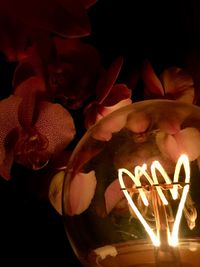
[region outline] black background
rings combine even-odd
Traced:
[[[149,59],[155,68],[159,71],[169,66],[176,65],[181,66],[186,64],[187,60],[190,55],[198,55],[200,48],[200,10],[198,1],[191,1],[163,0],[159,1],[129,0],[100,0],[88,11],[92,28],[92,33],[90,37],[85,38],[85,41],[94,45],[98,50],[101,56],[103,64],[107,66],[111,63],[113,59],[120,55],[124,56],[125,62],[123,72],[127,73],[130,69],[141,65],[144,60]],[[29,266],[48,267],[48,266],[69,267],[80,266],[73,253],[65,234],[62,217],[57,214],[48,202],[44,199],[38,198],[38,195],[28,186],[29,178],[24,183],[24,178],[20,180],[20,169],[17,177],[8,182],[1,179],[0,184],[0,266]],[[3,98],[10,94],[12,72],[14,65],[7,64],[2,56],[0,63],[0,74],[1,96]]]

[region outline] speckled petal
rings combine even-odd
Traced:
[[[47,102],[41,102],[40,107],[40,113],[38,117],[38,119],[35,125],[35,127],[38,131],[39,132],[47,138],[49,142],[49,145],[47,149],[50,153],[55,154],[63,150],[71,141],[74,137],[75,133],[75,128],[72,117],[71,116],[69,112],[60,105],[58,104],[54,104]]]
[[[14,127],[19,126],[18,118],[17,113],[18,108],[21,100],[19,97],[11,96],[1,101],[0,102],[0,161],[1,163],[5,156],[5,147],[4,149],[5,144],[4,142],[7,135],[13,128]]]

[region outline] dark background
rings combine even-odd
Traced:
[[[85,38],[85,41],[94,45],[98,50],[102,58],[103,65],[107,66],[111,63],[113,59],[120,55],[124,56],[125,61],[122,73],[126,74],[133,68],[140,66],[144,60],[148,59],[158,72],[171,65],[185,66],[191,56],[198,56],[200,48],[200,10],[198,1],[179,1],[175,0],[171,1],[167,0],[158,1],[130,0],[99,0],[89,11],[89,15],[92,27],[92,33],[90,37]],[[8,182],[1,179],[0,184],[0,266],[29,266],[46,267],[50,266],[69,267],[80,266],[73,253],[65,234],[62,218],[56,213],[47,200],[39,197],[31,188],[29,177],[25,180],[20,177],[20,168],[17,177]],[[14,65],[7,63],[2,55],[0,61],[0,76],[1,98],[5,97],[10,94],[11,80]]]
[[[102,56],[105,62],[109,62],[118,55],[124,56],[126,65],[134,65],[141,64],[143,60],[148,59],[158,67],[163,68],[175,64],[184,64],[188,57],[193,53],[199,52],[200,42],[200,4],[195,0],[170,0],[154,1],[138,0],[134,1],[128,0],[99,0],[97,4],[92,7],[89,12],[92,26],[92,32],[90,40],[98,49]]]

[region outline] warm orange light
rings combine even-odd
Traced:
[[[118,177],[120,185],[123,190],[125,196],[130,206],[140,221],[149,235],[155,247],[156,246],[160,246],[161,240],[160,241],[159,230],[156,234],[146,221],[139,210],[137,206],[134,202],[132,196],[133,193],[129,193],[137,189],[143,202],[146,207],[149,203],[145,193],[146,189],[142,185],[140,179],[143,175],[145,177],[149,184],[152,190],[156,191],[163,205],[169,205],[168,201],[163,191],[163,186],[169,185],[169,190],[171,194],[173,200],[180,198],[180,200],[174,222],[171,232],[167,226],[166,232],[167,230],[168,244],[171,246],[178,246],[178,235],[179,227],[185,204],[189,190],[190,176],[190,171],[189,160],[187,156],[183,154],[179,158],[177,162],[174,174],[173,181],[170,178],[162,166],[158,161],[154,161],[151,165],[151,177],[147,172],[147,167],[146,163],[141,166],[136,166],[134,170],[134,174],[124,168],[118,169]],[[181,196],[178,190],[180,185],[179,182],[179,178],[181,167],[183,167],[185,172],[185,179],[183,183],[182,195]],[[124,182],[123,175],[128,175],[133,182],[132,190],[129,189],[131,188],[127,188]],[[160,184],[157,176],[157,172],[159,172],[163,178],[166,184]]]

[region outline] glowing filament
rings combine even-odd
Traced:
[[[154,161],[151,166],[151,176],[146,172],[147,165],[137,166],[135,167],[134,174],[124,168],[118,169],[118,177],[120,185],[129,204],[140,221],[149,235],[155,247],[160,245],[159,230],[156,235],[144,218],[134,202],[131,195],[124,182],[123,173],[129,176],[133,182],[133,189],[137,189],[143,202],[146,207],[149,203],[145,193],[145,190],[142,185],[140,179],[143,175],[146,178],[152,190],[156,190],[161,201],[162,205],[168,205],[168,201],[163,191],[163,186],[165,185],[169,185],[169,190],[171,194],[173,200],[177,199],[179,195],[178,191],[179,185],[179,179],[180,171],[182,166],[184,167],[185,175],[185,179],[183,187],[182,195],[180,196],[180,200],[175,218],[173,228],[170,234],[169,228],[167,229],[168,243],[171,246],[176,246],[178,243],[178,232],[181,219],[183,211],[189,190],[190,174],[190,169],[188,157],[185,155],[181,155],[178,160],[176,166],[174,174],[173,181],[170,178],[162,166],[158,161]],[[164,185],[159,183],[156,172],[157,170],[162,176],[165,182]]]

